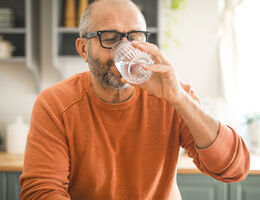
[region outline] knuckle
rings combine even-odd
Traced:
[[[155,49],[158,49],[158,46],[154,44],[150,45]]]

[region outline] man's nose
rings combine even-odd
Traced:
[[[122,39],[122,41],[127,41],[128,40],[127,37],[124,36]]]

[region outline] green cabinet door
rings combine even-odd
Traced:
[[[7,199],[7,191],[6,193],[7,189],[7,177],[6,173],[0,172],[0,200],[3,200]]]
[[[221,182],[217,181],[214,179],[210,177],[203,175],[182,174],[178,174],[177,179],[177,181],[182,197],[183,200],[228,200],[228,184]]]
[[[21,174],[20,172],[0,172],[0,200],[19,200],[20,187],[19,182],[19,178]]]
[[[201,174],[197,175],[189,174],[178,174],[177,180],[182,197],[183,200],[260,200],[260,175],[249,175],[244,181],[237,183],[225,184],[227,183],[220,182],[210,177]],[[0,200],[19,200],[20,187],[19,182],[19,178],[22,172],[0,172]]]
[[[20,187],[19,182],[19,178],[21,174],[22,173],[14,172],[8,172],[7,175],[7,190],[8,200],[19,200]]]
[[[234,183],[230,184],[230,200],[259,200],[260,198],[260,175],[250,175],[243,181],[238,183]]]

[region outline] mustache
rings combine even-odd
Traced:
[[[107,61],[106,64],[110,69],[113,64],[114,66],[114,63],[112,59],[111,59]]]

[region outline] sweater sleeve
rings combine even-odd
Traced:
[[[21,188],[20,197],[21,200],[26,199],[46,199],[69,200],[71,196],[67,193],[69,182],[68,178],[69,174],[69,153],[68,146],[63,127],[61,118],[52,106],[51,104],[47,104],[44,100],[38,97],[34,106],[32,114],[30,128],[27,140],[24,162],[24,166],[20,181]]]
[[[242,138],[230,127],[220,123],[220,127],[219,132],[214,142],[209,146],[205,148],[201,149],[197,149],[195,142],[189,129],[184,121],[180,116],[180,145],[187,150],[189,157],[193,158],[193,161],[198,168],[204,173],[220,181],[227,182],[227,183],[240,181],[246,178],[249,172],[250,166],[250,154]],[[190,88],[188,92],[192,96],[195,101],[199,102],[199,101],[194,92]]]

